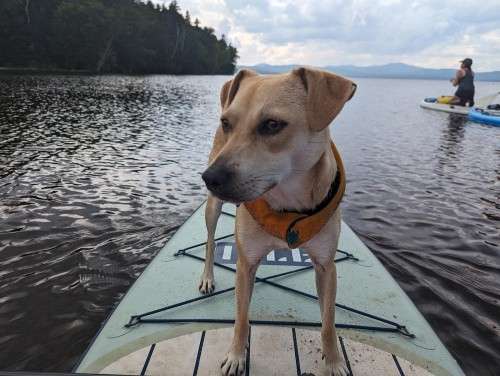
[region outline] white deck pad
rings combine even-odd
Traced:
[[[161,342],[154,346],[150,359],[147,360],[151,345],[136,351],[116,361],[103,369],[101,373],[115,375],[140,375],[143,370],[145,375],[158,376],[172,375],[181,376],[220,376],[220,358],[216,354],[224,354],[232,337],[232,329],[226,328],[208,331],[204,334],[196,333]],[[249,365],[248,375],[259,376],[306,375],[322,375],[321,344],[320,332],[316,331],[297,329],[294,336],[292,329],[260,326],[252,329],[250,344]],[[343,355],[354,376],[400,376],[398,365],[406,376],[431,376],[431,373],[404,360],[370,346],[344,338],[339,339],[338,346],[344,348]],[[199,353],[196,372],[194,368]]]

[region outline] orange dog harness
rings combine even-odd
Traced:
[[[290,248],[296,248],[313,238],[323,227],[328,221],[337,209],[344,194],[346,183],[344,167],[340,156],[333,142],[330,142],[337,166],[337,172],[326,198],[315,208],[306,212],[282,211],[275,211],[270,206],[262,197],[252,201],[244,203],[245,207],[257,223],[269,234],[285,241]]]

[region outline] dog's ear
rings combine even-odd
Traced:
[[[243,79],[251,76],[255,76],[258,74],[253,71],[247,69],[243,69],[238,72],[232,80],[225,82],[221,90],[220,95],[221,108],[224,109],[230,105],[234,98],[236,94]]]
[[[301,67],[293,70],[292,74],[296,75],[302,82],[305,88],[307,94],[306,105],[306,114],[309,125],[312,130],[320,131],[327,127],[340,112],[347,101],[351,99],[355,92],[357,86],[351,81],[335,74],[314,69]]]

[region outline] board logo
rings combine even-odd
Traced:
[[[266,258],[262,260],[261,265],[271,265],[294,266],[307,266],[311,265],[311,260],[305,251],[300,249],[294,249],[290,250],[286,249],[280,249],[278,250],[274,250],[269,253]],[[216,244],[215,255],[215,261],[222,264],[236,264],[237,256],[236,244],[233,242],[219,242]]]

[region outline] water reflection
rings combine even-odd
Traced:
[[[441,135],[439,139],[438,149],[436,152],[437,159],[436,172],[439,176],[447,177],[450,172],[448,169],[455,169],[462,150],[461,144],[465,137],[467,118],[461,115],[453,114],[449,114],[446,126],[442,128]]]
[[[443,138],[450,147],[449,149],[453,149],[458,148],[461,142],[463,141],[465,133],[467,121],[467,117],[455,114],[449,114],[448,126],[444,130],[443,134]],[[449,154],[455,155],[458,153],[453,152]]]

